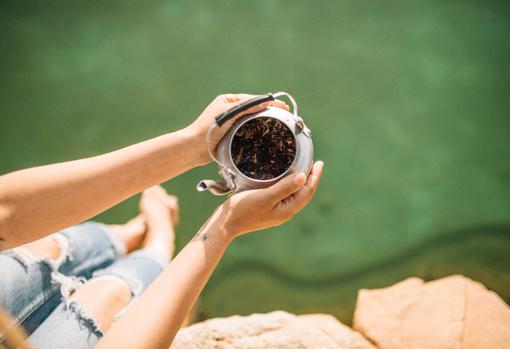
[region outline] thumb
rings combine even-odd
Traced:
[[[278,182],[271,186],[263,190],[264,194],[271,203],[276,204],[281,201],[298,191],[306,182],[306,176],[302,173],[294,173],[282,179]]]

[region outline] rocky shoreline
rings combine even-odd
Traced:
[[[276,311],[265,314],[253,314],[249,316],[233,316],[207,320],[181,329],[170,349],[203,349],[207,348],[224,349],[264,348],[295,349],[319,348],[324,349],[409,349],[448,348],[457,349],[510,348],[510,307],[496,294],[488,290],[480,283],[459,275],[456,275],[429,282],[416,278],[410,278],[386,288],[371,290],[359,290],[352,328],[343,324],[331,315],[321,314],[296,315],[281,311]]]

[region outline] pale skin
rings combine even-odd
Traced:
[[[175,245],[175,227],[179,220],[179,209],[177,197],[167,194],[161,186],[155,186],[143,192],[140,202],[140,214],[125,224],[106,226],[124,245],[128,253],[141,248],[153,255],[158,255],[165,260],[169,260],[173,256]],[[104,331],[108,330],[119,312],[128,305],[131,300],[131,291],[126,283],[121,279],[110,276],[99,276],[88,281],[71,295],[71,299],[77,302],[82,309],[87,309],[87,313],[91,316],[99,327]],[[49,236],[21,246],[20,247],[37,257],[45,257],[53,261],[57,261],[61,253],[60,246],[53,237]]]
[[[151,254],[156,254],[166,260],[170,260],[174,253],[175,226],[179,220],[179,207],[175,196],[167,195],[162,187],[156,186],[143,192],[140,204],[140,217],[144,225],[133,224],[133,220],[124,225],[107,227],[125,243],[128,252],[142,247]],[[87,309],[88,314],[93,318],[98,326],[105,332],[109,330],[117,314],[131,302],[131,291],[125,282],[115,277],[104,276],[91,279],[70,297],[79,304],[82,309]]]
[[[194,122],[184,129],[145,141],[110,153],[83,159],[22,170],[0,176],[0,249],[11,248],[40,238],[60,229],[77,224],[96,215],[141,191],[172,178],[195,167],[207,164],[211,161],[207,150],[206,133],[215,116],[254,96],[243,94],[234,95],[228,94],[217,96]],[[216,128],[211,138],[213,150],[234,119],[221,128]],[[286,104],[280,101],[273,101],[252,108],[244,113],[260,111],[270,105],[283,108],[288,108]]]
[[[182,130],[168,134],[107,154],[80,160],[19,171],[0,177],[0,248],[5,249],[34,240],[62,228],[82,222],[127,198],[149,187],[174,177],[194,167],[210,163],[205,136],[216,115],[252,97],[244,95],[220,95],[209,105],[194,123]],[[288,176],[269,188],[247,191],[234,195],[219,206],[193,239],[146,290],[124,316],[112,325],[96,348],[168,348],[184,319],[221,258],[225,250],[236,237],[246,233],[279,225],[289,220],[311,200],[322,174],[323,162],[316,162],[308,176],[299,172]],[[234,119],[224,126],[215,129],[210,140],[213,150]],[[254,107],[245,113],[252,113],[271,105],[287,109],[287,105],[279,100]],[[123,305],[122,299],[117,306]]]
[[[269,188],[249,191],[234,195],[217,209],[191,242],[183,249],[155,281],[150,285],[124,317],[115,322],[95,348],[168,348],[186,316],[214,270],[226,249],[234,238],[246,233],[282,224],[288,220],[311,200],[321,177],[323,166],[322,162],[316,162],[308,178],[302,174],[291,175]],[[136,335],[126,335],[126,333],[136,333]]]

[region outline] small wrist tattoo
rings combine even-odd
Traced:
[[[192,240],[193,241],[199,240],[204,241],[207,239],[207,233],[205,232],[203,233],[199,231],[194,237]]]
[[[204,223],[193,238],[192,241],[200,240],[203,241],[207,240],[208,236],[207,229],[205,229],[211,218],[210,216]]]

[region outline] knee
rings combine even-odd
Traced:
[[[132,298],[130,289],[127,283],[121,279],[113,276],[101,276],[90,280],[82,287],[75,292],[70,298],[77,303],[80,308],[86,309],[90,317],[94,319],[99,328],[105,331],[110,327],[119,312],[129,305]]]
[[[99,298],[111,303],[122,305],[126,305],[132,300],[131,291],[127,283],[121,279],[117,277],[111,276],[99,276],[101,277],[94,278],[87,282],[86,287],[90,288],[94,288],[98,292],[96,294]]]

